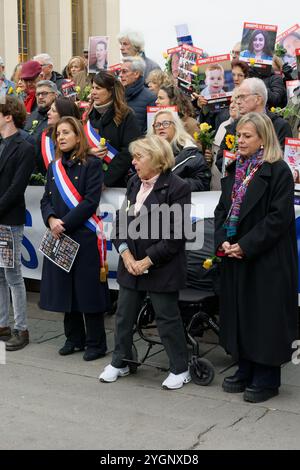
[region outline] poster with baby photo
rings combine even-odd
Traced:
[[[284,63],[288,63],[290,65],[294,68],[296,68],[296,49],[300,47],[300,24],[296,24],[279,35],[276,42],[287,51],[282,58]]]
[[[153,124],[156,113],[160,111],[167,111],[167,112],[171,111],[174,115],[178,116],[178,110],[177,106],[147,106],[147,127],[148,131],[149,131]],[[168,119],[165,120],[169,121]]]
[[[290,138],[286,138],[285,141],[284,159],[289,166],[292,172],[294,180],[295,186],[295,190],[300,191],[300,139]]]
[[[178,87],[187,94],[191,94],[194,90],[193,86],[193,82],[197,75],[198,71],[198,67],[196,66],[196,62],[202,57],[203,53],[202,49],[187,45],[188,44],[183,44],[181,48],[179,63],[178,74]]]
[[[197,59],[199,81],[200,85],[200,95],[206,99],[211,107],[216,111],[217,111],[229,105],[234,87],[231,68],[231,59],[230,54],[223,54],[225,55],[214,56],[203,59]]]
[[[93,74],[98,72],[101,70],[107,70],[108,66],[108,55],[109,37],[105,36],[93,36],[89,38],[88,61],[88,72]]]
[[[292,98],[295,94],[296,91],[297,93],[298,89],[300,93],[300,80],[291,80],[293,81],[288,81],[286,82],[287,96],[288,100]]]
[[[240,60],[244,61],[255,67],[260,68],[260,72],[268,76],[271,72],[273,54],[274,54],[277,32],[277,25],[271,25],[252,23],[246,23],[245,21],[244,25],[241,45]]]

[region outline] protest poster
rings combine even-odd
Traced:
[[[300,191],[300,139],[292,138],[286,138],[285,141],[284,159],[289,166],[292,172],[295,185],[295,190]]]
[[[175,46],[177,47],[170,48],[167,50],[168,60],[168,66],[167,64],[168,71],[173,77],[177,85],[178,74],[179,72],[179,63],[181,52],[181,46]]]
[[[71,269],[77,254],[80,245],[75,241],[63,233],[59,239],[55,239],[52,234],[50,230],[47,230],[42,239],[39,249],[40,252],[52,262],[59,267],[65,271],[69,273]]]
[[[203,54],[203,50],[195,47],[184,44],[181,47],[179,62],[178,71],[178,86],[184,93],[190,94],[194,91],[193,82],[197,75],[197,68],[196,64],[197,60],[201,58]]]
[[[234,161],[235,161],[236,157],[236,154],[232,152],[224,150],[223,153],[222,171],[222,177],[225,177],[226,175],[226,169],[228,165]]]
[[[270,75],[272,67],[272,61],[275,48],[277,29],[277,25],[270,25],[244,22],[244,26],[241,44],[240,60],[247,62],[252,66],[260,69],[260,73],[264,75]]]
[[[300,79],[300,48],[298,49],[296,49],[296,61],[298,76],[299,81]]]
[[[89,36],[88,60],[88,72],[93,74],[98,72],[101,70],[107,70],[108,66],[108,55],[109,37],[105,36]]]
[[[277,43],[286,50],[286,52],[282,59],[284,63],[288,63],[290,65],[294,68],[296,68],[296,49],[300,47],[300,24],[295,24],[287,30],[280,34],[277,38]]]
[[[108,69],[108,71],[112,72],[118,79],[122,66],[122,64],[120,63],[117,64],[114,64],[109,66]]]
[[[186,24],[182,24],[178,25],[175,25],[175,28],[177,37],[177,41],[179,46],[185,44],[192,46],[193,46],[193,42],[192,37],[189,32],[188,25]]]
[[[0,268],[14,268],[14,241],[12,232],[9,226],[0,225]]]
[[[231,98],[234,86],[231,68],[230,54],[226,54],[220,55],[197,60],[199,81],[200,85],[200,95],[204,97],[212,108],[217,111],[229,105]]]
[[[152,126],[156,113],[163,110],[170,111],[177,116],[178,116],[178,110],[177,106],[147,106],[147,127],[148,131]]]
[[[77,93],[75,87],[75,82],[72,80],[65,80],[65,83],[62,84],[61,88],[63,96],[71,100],[75,101],[77,96]]]
[[[295,94],[295,92],[298,88],[300,91],[300,80],[291,80],[293,81],[288,81],[286,82],[287,96],[288,100],[292,98]]]

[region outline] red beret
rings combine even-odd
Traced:
[[[37,78],[40,74],[42,70],[42,67],[39,62],[31,60],[27,62],[22,65],[21,73],[21,77],[19,78],[26,80],[31,80]]]

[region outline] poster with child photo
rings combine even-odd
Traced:
[[[289,166],[293,175],[295,186],[295,190],[300,191],[300,139],[290,138],[286,138],[285,141],[284,159]]]

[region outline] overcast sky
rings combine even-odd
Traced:
[[[241,39],[244,21],[256,23],[261,23],[278,25],[278,33],[282,32],[300,21],[300,15],[299,0],[290,0],[285,3],[281,0],[253,0],[246,2],[239,0],[213,0],[209,1],[197,0],[120,0],[121,6],[121,30],[128,27],[144,32],[147,55],[161,64],[163,64],[162,52],[168,48],[176,46],[176,35],[174,26],[178,24],[187,23],[195,45],[207,51],[209,55],[222,54],[230,51],[233,45]]]

